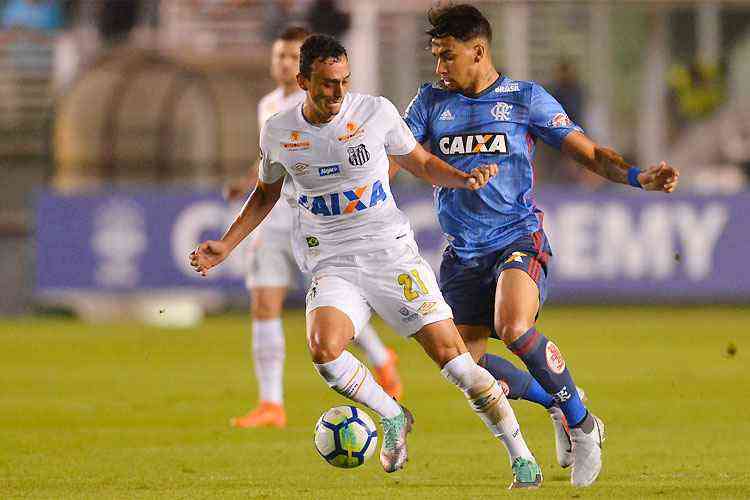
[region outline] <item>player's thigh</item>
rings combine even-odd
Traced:
[[[284,301],[286,297],[287,291],[287,287],[270,287],[264,286],[262,287],[253,287],[250,292],[251,298],[251,313],[254,319],[263,320],[267,320],[280,318],[282,313]]]
[[[454,317],[454,322],[459,325],[484,326],[488,328],[492,327],[494,287],[493,262],[492,257],[468,260],[463,260],[457,257],[450,247],[443,254],[440,268],[439,283],[442,294],[452,310]]]
[[[365,297],[372,307],[396,332],[405,337],[411,336],[428,324],[452,318],[452,312],[441,293],[434,273],[429,265],[419,255],[414,247],[406,246],[393,255],[391,259],[384,258],[374,262],[369,262],[362,267],[362,280]]]
[[[540,305],[539,290],[537,284],[526,271],[516,268],[512,268],[503,270],[498,279],[495,300],[495,331],[506,344],[511,343],[534,325]]]
[[[456,327],[451,319],[446,319],[423,326],[414,336],[431,359],[441,368],[448,362],[455,357],[468,351]]]
[[[346,346],[369,321],[371,310],[360,289],[354,282],[355,280],[330,273],[323,273],[313,278],[308,289],[306,300],[306,311],[308,346],[315,362],[326,362],[336,358]]]
[[[483,325],[475,325],[457,324],[456,327],[466,346],[476,363],[486,353],[487,343],[487,339],[492,335],[492,330],[490,327]]]

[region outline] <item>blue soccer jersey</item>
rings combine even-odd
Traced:
[[[476,191],[462,189],[436,188],[435,201],[439,222],[451,245],[459,257],[470,259],[504,248],[517,239],[540,229],[540,222],[532,193],[534,181],[533,162],[535,143],[538,138],[558,149],[567,134],[581,128],[572,123],[559,103],[543,88],[534,82],[513,80],[503,76],[477,97],[467,97],[457,92],[448,91],[435,84],[423,84],[405,112],[405,120],[419,143],[428,143],[433,153],[454,167],[465,172],[484,164],[496,163],[500,170],[488,185]]]

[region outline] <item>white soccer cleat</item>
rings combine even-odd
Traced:
[[[570,429],[573,453],[573,460],[571,476],[571,485],[578,487],[587,487],[594,483],[600,473],[602,465],[601,451],[603,442],[605,438],[605,431],[603,422],[590,412],[586,420],[580,427]]]
[[[567,421],[562,411],[559,407],[553,405],[547,410],[550,415],[552,422],[555,436],[556,454],[558,463],[562,468],[566,468],[573,464],[572,442]]]
[[[570,435],[570,431],[567,420],[562,411],[558,406],[554,405],[547,410],[550,415],[552,421],[555,437],[556,453],[558,464],[563,468],[567,468],[573,464],[572,442]],[[588,400],[584,390],[579,387],[577,389],[579,397],[584,403]]]

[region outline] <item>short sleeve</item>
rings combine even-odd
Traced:
[[[286,170],[283,164],[278,160],[278,149],[273,147],[273,142],[270,136],[270,131],[268,126],[264,126],[261,131],[260,146],[260,162],[258,176],[259,180],[267,184],[272,184],[278,181],[286,174]]]
[[[385,138],[385,148],[387,154],[400,156],[409,154],[415,149],[417,142],[409,128],[399,114],[396,108],[388,99],[381,97],[382,104],[385,109],[385,119],[384,128],[387,130]]]
[[[541,138],[544,142],[560,150],[560,148],[564,139],[570,132],[575,131],[583,132],[582,128],[571,121],[558,101],[543,88],[539,85],[533,83],[530,110],[530,121],[529,125],[532,133],[537,137]]]
[[[427,90],[431,84],[424,84],[419,89],[417,93],[407,107],[404,114],[404,119],[418,143],[424,143],[428,137],[429,125],[428,119],[429,115],[427,103]]]

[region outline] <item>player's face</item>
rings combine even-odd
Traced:
[[[271,76],[279,86],[288,86],[295,83],[297,73],[299,69],[300,48],[303,41],[298,41],[276,40],[272,46],[271,57]]]
[[[476,40],[471,40],[464,42],[449,36],[442,38],[432,38],[431,43],[431,51],[436,61],[435,71],[441,82],[447,89],[460,92],[471,87],[473,83],[479,76],[479,60]]]
[[[300,85],[307,93],[307,100],[317,116],[322,121],[328,121],[340,111],[343,100],[350,87],[350,72],[347,57],[342,57],[338,59],[330,58],[323,61],[315,61],[312,66],[311,74],[309,80],[302,75],[298,75],[298,81]]]

